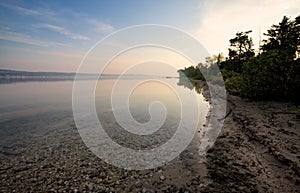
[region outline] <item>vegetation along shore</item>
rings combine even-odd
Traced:
[[[209,98],[209,92],[204,80],[209,81],[215,85],[223,81],[214,78],[217,73],[222,74],[228,95],[227,99],[228,103],[227,114],[222,131],[214,146],[207,154],[206,165],[209,177],[212,181],[205,187],[204,192],[299,192],[300,188],[300,136],[299,132],[300,124],[300,112],[299,108],[300,88],[300,15],[292,20],[285,16],[280,23],[271,27],[264,35],[268,38],[262,41],[259,50],[254,50],[250,31],[236,33],[236,37],[229,40],[230,44],[228,57],[224,57],[222,53],[206,58],[206,63],[179,70],[180,77],[188,77],[191,81],[196,91],[204,90],[204,95]]]

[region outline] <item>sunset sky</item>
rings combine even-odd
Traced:
[[[0,4],[0,69],[7,69],[37,71],[57,71],[72,72],[76,70],[86,52],[102,38],[117,30],[134,25],[147,24],[161,24],[175,27],[189,33],[200,41],[210,54],[216,54],[220,52],[227,54],[228,41],[238,31],[253,30],[252,37],[257,48],[260,31],[264,32],[273,24],[277,24],[285,14],[293,19],[300,14],[300,0],[191,0],[187,1],[177,0],[157,0],[99,1],[32,1],[28,0],[24,1],[2,0]]]

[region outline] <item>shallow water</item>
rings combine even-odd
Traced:
[[[1,138],[6,140],[14,135],[20,135],[19,130],[22,130],[22,134],[30,131],[29,127],[35,128],[38,124],[41,133],[43,129],[43,125],[39,125],[38,118],[46,115],[45,120],[48,116],[49,125],[55,124],[56,119],[60,120],[64,117],[72,118],[72,93],[73,81],[68,80],[64,81],[20,82],[9,84],[0,84],[0,126]],[[163,103],[167,111],[167,116],[165,126],[176,126],[180,117],[180,102],[184,103],[187,101],[181,101],[172,89],[158,81],[148,81],[139,85],[133,90],[129,99],[129,105],[131,113],[134,119],[141,123],[145,123],[149,121],[151,117],[149,114],[149,105],[154,101],[159,101]],[[108,131],[112,125],[118,124],[115,119],[112,113],[111,98],[113,87],[116,82],[113,78],[109,80],[101,80],[98,84],[95,93],[95,103],[97,112],[100,120]],[[202,122],[207,112],[208,105],[201,95],[197,95],[203,113],[201,113],[201,120]],[[177,79],[171,79],[166,81],[171,85],[180,89],[180,92],[187,93],[194,91],[177,86]],[[115,100],[125,100],[127,90],[120,90]],[[83,80],[79,83],[84,86],[92,83],[91,81]],[[134,80],[121,80],[123,84],[131,84]],[[13,145],[11,144],[3,144],[3,139],[0,145]],[[38,120],[32,121],[33,118]],[[18,122],[23,119],[22,123]],[[23,124],[27,125],[25,128]]]
[[[81,158],[85,154],[87,147],[84,146],[74,122],[72,108],[72,93],[73,81],[66,80],[64,81],[44,81],[40,82],[36,81],[19,82],[7,84],[0,84],[0,158],[1,162],[0,169],[2,177],[2,185],[4,185],[4,181],[18,182],[15,187],[24,185],[24,178],[29,179],[28,175],[33,172],[41,172],[39,168],[49,164],[53,159],[53,165],[48,169],[56,170],[62,167],[57,162],[70,162],[71,156],[74,160]],[[167,142],[175,133],[180,121],[181,111],[180,104],[187,105],[193,105],[176,95],[174,89],[170,89],[170,85],[178,88],[180,92],[187,94],[195,94],[196,92],[177,85],[179,79],[162,79],[159,81],[147,81],[139,85],[132,90],[128,101],[132,117],[139,123],[147,123],[151,118],[149,111],[149,106],[152,102],[159,101],[164,104],[165,109],[167,113],[165,122],[158,130],[150,135],[141,136],[132,134],[121,126],[115,118],[112,109],[120,108],[122,113],[123,107],[119,106],[112,108],[111,103],[112,93],[113,87],[116,82],[115,78],[114,79],[102,80],[98,83],[95,93],[95,104],[98,117],[101,123],[109,137],[122,146],[133,149],[149,149],[157,147]],[[200,112],[199,123],[199,130],[204,123],[209,106],[202,95],[197,94],[196,96],[199,103]],[[114,95],[114,100],[119,101],[126,99],[126,85],[130,85],[137,80],[129,79],[118,80],[123,84],[118,93]],[[23,173],[23,180],[18,181],[15,173],[10,173],[13,172],[21,172],[25,171],[30,173]],[[90,80],[81,80],[80,83],[83,86],[91,84]],[[80,170],[79,166],[74,165],[72,170]],[[162,84],[161,81],[167,81],[169,86]],[[39,178],[49,178],[45,173],[44,176]],[[129,125],[133,120],[128,120]],[[100,159],[95,156],[93,159]],[[83,97],[87,93],[82,93]],[[27,169],[28,164],[31,166]]]

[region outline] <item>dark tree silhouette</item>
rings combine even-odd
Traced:
[[[228,70],[240,73],[242,72],[242,64],[250,58],[254,56],[255,54],[253,47],[253,43],[252,38],[249,37],[249,33],[253,32],[250,30],[251,31],[241,32],[237,32],[235,38],[229,40],[230,44],[229,52],[229,56],[228,60],[220,64],[221,68],[224,68]]]
[[[297,54],[299,57],[300,41],[300,16],[299,16],[293,21],[291,21],[288,17],[284,16],[281,22],[277,25],[272,25],[271,29],[269,29],[265,35],[269,38],[266,40],[262,40],[265,44],[261,47],[262,51],[266,52],[272,50],[280,50],[281,52],[285,52],[285,54],[293,58],[295,58]]]

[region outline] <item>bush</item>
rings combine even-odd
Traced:
[[[244,70],[243,74],[244,82],[242,89],[244,96],[254,99],[263,100],[267,99],[278,100],[295,100],[297,96],[297,93],[295,89],[299,89],[299,60],[294,61],[289,58],[285,53],[278,50],[273,50],[262,54],[244,63]]]
[[[243,96],[242,89],[242,88],[244,84],[244,80],[242,76],[241,75],[237,75],[226,79],[225,82],[225,86],[228,92],[233,95]]]

